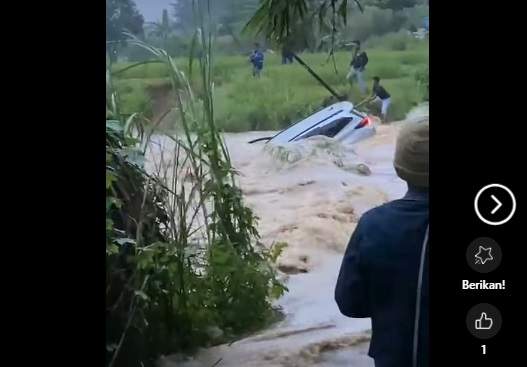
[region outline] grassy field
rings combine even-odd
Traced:
[[[235,132],[253,130],[275,130],[285,127],[319,109],[330,95],[302,66],[296,64],[284,66],[280,64],[280,54],[267,53],[262,78],[258,80],[253,79],[250,64],[246,56],[226,57],[217,57],[213,62],[213,74],[215,89],[215,113],[218,124],[227,131]],[[421,100],[421,92],[415,78],[416,72],[428,64],[428,42],[400,38],[396,41],[371,43],[366,49],[370,61],[366,71],[367,86],[371,88],[371,79],[375,74],[381,78],[381,83],[393,97],[389,112],[390,120],[402,119],[407,112]],[[119,73],[118,87],[121,91],[123,107],[130,112],[143,111],[146,115],[155,118],[171,106],[171,97],[167,83],[167,72],[161,64],[147,64]],[[350,88],[345,79],[351,56],[349,52],[340,52],[335,55],[337,74],[331,61],[325,65],[327,54],[304,54],[300,55],[305,62],[331,86],[342,94],[346,94],[349,100],[356,103],[363,99],[356,85]],[[114,70],[119,71],[131,64],[118,64]],[[188,60],[180,60],[182,66],[188,64]],[[372,106],[370,112],[376,112]]]

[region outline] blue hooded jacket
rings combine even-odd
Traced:
[[[254,67],[260,69],[264,68],[263,67],[264,61],[264,52],[259,49],[257,49],[253,51],[250,57],[250,60]]]

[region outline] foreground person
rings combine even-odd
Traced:
[[[376,367],[429,367],[429,279],[428,234],[429,212],[429,123],[427,119],[405,126],[401,131],[397,139],[394,165],[397,175],[408,183],[408,191],[404,197],[370,210],[362,216],[350,240],[344,256],[335,290],[335,300],[342,314],[354,318],[371,318],[372,326],[372,337],[368,355],[373,358]]]

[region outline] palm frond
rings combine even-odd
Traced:
[[[244,27],[244,31],[251,31],[258,35],[264,35],[266,38],[274,43],[283,43],[293,31],[298,23],[313,15],[318,15],[318,19],[320,26],[326,26],[327,17],[331,18],[332,30],[335,33],[338,24],[347,25],[347,13],[350,7],[354,5],[363,13],[363,8],[358,0],[289,0],[285,1],[281,0],[261,0],[259,7],[251,18]]]

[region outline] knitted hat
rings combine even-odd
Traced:
[[[429,188],[429,120],[426,118],[416,122],[410,123],[403,127],[399,133],[396,144],[394,165],[397,175],[404,180],[410,185],[425,188]]]

